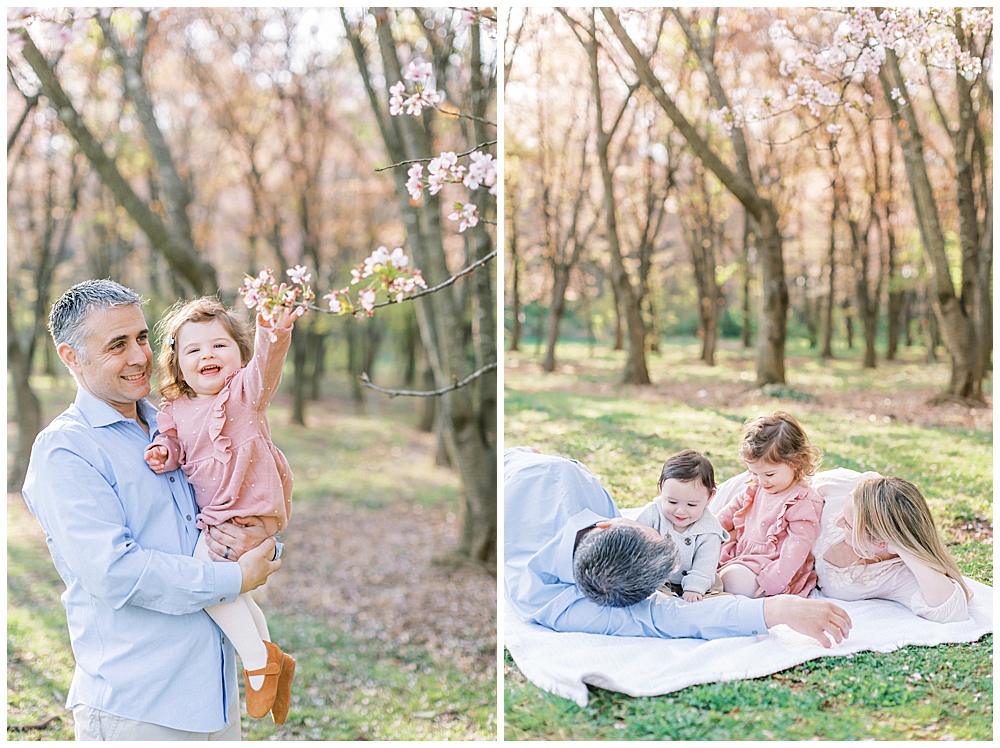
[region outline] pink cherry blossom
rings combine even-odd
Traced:
[[[367,314],[367,316],[372,316],[373,311],[376,298],[376,293],[374,289],[364,289],[358,293],[359,304]]]
[[[475,204],[468,203],[460,206],[456,203],[456,211],[452,213],[448,216],[449,220],[460,221],[459,233],[464,232],[467,228],[476,226],[479,220],[478,216],[478,212]]]
[[[403,269],[408,265],[409,261],[402,248],[396,247],[390,254],[387,262],[397,269]]]
[[[403,77],[421,86],[427,86],[433,76],[434,72],[433,65],[418,58],[412,61],[403,72]]]
[[[368,277],[373,274],[378,266],[384,267],[388,264],[389,252],[385,246],[381,246],[371,254],[364,262],[364,271],[360,277]]]
[[[400,81],[390,87],[389,111],[391,116],[401,115],[404,110],[404,100],[403,95],[405,92],[405,85]]]
[[[476,151],[469,155],[471,164],[466,175],[463,180],[463,184],[470,189],[477,189],[482,184],[486,183],[488,187],[494,185],[496,180],[496,166],[491,154]]]
[[[423,165],[418,163],[411,166],[407,173],[409,177],[405,185],[408,192],[415,201],[421,199],[423,186],[422,181]]]
[[[286,273],[294,284],[303,284],[311,280],[311,275],[305,266],[297,265],[292,269],[286,270]]]
[[[338,292],[332,292],[321,297],[328,302],[330,311],[335,314],[341,314],[343,307],[338,297]]]

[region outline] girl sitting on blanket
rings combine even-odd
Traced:
[[[214,298],[206,297],[178,304],[160,321],[161,351],[158,362],[160,393],[164,398],[157,419],[159,432],[145,452],[146,463],[156,474],[181,468],[194,488],[199,511],[196,524],[201,531],[193,556],[210,561],[205,536],[208,528],[234,518],[258,517],[271,536],[285,527],[290,514],[293,479],[287,460],[271,441],[266,408],[277,391],[294,321],[304,309],[282,310],[271,321],[258,314],[255,339],[242,318]],[[246,705],[249,716],[258,720],[271,712],[274,723],[281,725],[287,716],[296,661],[271,642],[265,617],[248,592],[231,601],[205,608],[233,644],[242,659],[246,681]]]
[[[940,540],[925,500],[918,488],[910,482],[894,477],[866,477],[858,482],[844,504],[843,513],[835,522],[836,531],[816,545],[816,570],[820,587],[827,596],[847,600],[880,598],[893,600],[907,606],[917,615],[935,622],[955,622],[969,619],[968,604],[971,595],[955,562]]]
[[[756,418],[745,426],[738,455],[750,473],[750,485],[721,511],[717,518],[723,529],[729,532],[731,538],[722,545],[719,570],[726,592],[752,597],[790,594],[807,597],[816,585],[812,547],[819,534],[824,499],[804,481],[814,474],[821,458],[820,450],[813,445],[795,419],[787,413],[777,411],[770,415]]]

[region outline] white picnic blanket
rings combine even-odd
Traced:
[[[889,652],[908,645],[932,646],[944,643],[973,642],[992,631],[993,588],[965,579],[974,596],[969,606],[970,618],[963,622],[940,624],[920,618],[903,605],[888,600],[836,601],[850,616],[854,625],[848,638],[828,649],[783,625],[773,627],[768,635],[735,637],[712,640],[623,637],[578,633],[561,633],[521,620],[505,601],[503,641],[521,672],[539,688],[587,706],[587,684],[633,696],[663,695],[696,684],[761,677],[819,657],[847,655],[862,651]]]

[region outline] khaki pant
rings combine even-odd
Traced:
[[[221,730],[210,733],[190,732],[121,717],[83,705],[73,708],[76,741],[152,741],[156,740],[169,741],[241,741],[240,704],[236,699],[229,709],[229,723]]]
[[[658,591],[670,596],[679,597],[683,594],[683,588],[679,585],[672,584],[668,582],[663,585]],[[711,586],[704,596],[709,596],[724,592],[723,582],[720,575],[717,573]]]

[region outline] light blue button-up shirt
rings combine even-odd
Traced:
[[[214,732],[226,726],[228,705],[238,698],[234,652],[203,607],[237,598],[243,578],[237,563],[210,563],[192,558],[197,537],[195,496],[180,469],[156,476],[142,459],[151,438],[133,421],[79,387],[75,403],[51,423],[35,440],[23,491],[28,508],[40,520],[55,567],[66,585],[63,598],[76,667],[66,706],[71,709],[81,704],[123,717],[194,732]],[[143,419],[155,429],[156,409],[143,399],[136,404]]]
[[[711,598],[693,604],[658,594],[624,609],[599,605],[586,598],[575,585],[572,562],[577,533],[601,520],[621,516],[615,504],[596,478],[579,463],[562,457],[537,454],[521,446],[504,452],[504,583],[507,600],[522,618],[557,631],[629,636],[714,638],[767,633],[763,613],[763,600],[734,596]]]

